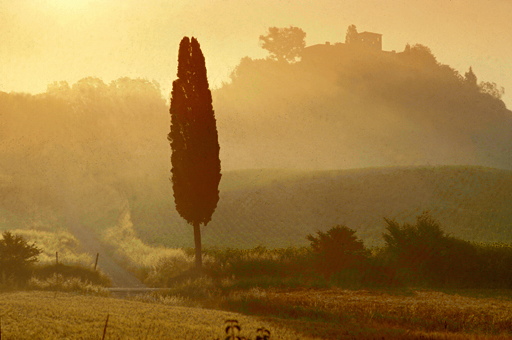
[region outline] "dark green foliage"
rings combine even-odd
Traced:
[[[474,272],[472,274],[471,281],[475,287],[490,288],[512,288],[512,244],[493,243],[493,244],[477,243],[473,245],[476,250],[476,255],[477,261]]]
[[[393,220],[385,219],[387,224],[386,232],[383,236],[386,243],[385,249],[380,255],[386,257],[388,266],[396,271],[396,280],[401,280],[408,284],[419,285],[426,285],[432,287],[485,288],[509,288],[512,284],[512,251],[510,246],[503,246],[475,244],[446,235],[440,226],[439,222],[434,220],[428,213],[418,216],[415,224],[400,224]]]
[[[316,259],[316,264],[317,270],[329,278],[334,273],[356,271],[364,264],[366,257],[366,251],[362,241],[355,236],[355,231],[343,225],[338,225],[330,229],[326,232],[317,231],[317,236],[309,235],[306,237],[311,243],[311,247]]]
[[[38,256],[42,251],[41,249],[37,248],[35,244],[28,244],[26,240],[20,235],[13,234],[6,230],[2,235],[3,239],[0,242],[0,282],[4,284],[10,283],[15,284],[24,284],[30,277],[32,264],[38,261]]]
[[[219,200],[218,186],[221,178],[220,170],[219,147],[215,116],[212,105],[212,98],[207,79],[204,56],[196,39],[185,37],[180,42],[177,78],[173,83],[170,111],[171,119],[171,128],[168,136],[171,146],[172,180],[176,209],[185,220],[194,226],[194,234],[196,250],[196,265],[201,267],[201,243],[199,226],[208,224]]]

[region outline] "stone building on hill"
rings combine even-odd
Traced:
[[[360,45],[377,50],[381,51],[382,49],[382,34],[375,33],[371,32],[362,32],[357,34],[359,39],[357,43]]]
[[[366,49],[373,51],[382,51],[382,34],[371,32],[365,32],[357,33],[356,39],[350,43],[345,43],[337,42],[333,44],[327,42],[324,44],[319,44],[308,46],[303,50],[302,57],[304,59],[311,59],[320,56],[324,58],[334,57],[345,50],[353,48]]]

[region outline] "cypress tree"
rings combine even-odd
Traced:
[[[172,180],[175,204],[178,212],[194,229],[195,255],[196,268],[202,267],[200,224],[207,225],[215,211],[219,198],[218,186],[221,179],[218,136],[216,126],[216,121],[212,104],[212,98],[208,83],[204,57],[199,44],[195,38],[183,37],[179,49],[177,78],[173,83],[170,108],[171,126],[168,138],[171,146]]]

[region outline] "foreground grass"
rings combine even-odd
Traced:
[[[254,340],[257,328],[264,327],[272,332],[271,339],[496,339],[512,339],[512,294],[508,291],[469,292],[401,291],[394,292],[334,289],[266,289],[256,288],[232,293],[228,298],[224,297],[223,307],[241,313],[182,306],[191,302],[181,297],[145,296],[135,300],[118,299],[109,297],[86,296],[59,292],[18,292],[0,293],[0,311],[2,339],[102,339],[106,316],[110,315],[105,339],[224,339],[224,320],[237,319],[242,327],[242,335]]]
[[[297,289],[293,290],[265,289],[254,289],[233,295],[227,303],[232,309],[246,314],[274,316],[305,322],[310,326],[315,325],[314,334],[326,339],[343,338],[436,339],[512,339],[512,292],[491,290],[439,292],[435,291],[410,291],[402,290],[389,292],[360,290],[355,291],[336,288],[334,289]]]
[[[272,330],[272,339],[317,339],[319,338],[305,336],[285,326],[279,326],[271,320],[266,320],[256,317],[244,316],[236,313],[168,305],[160,303],[148,303],[104,297],[85,296],[67,293],[33,292],[0,293],[1,339],[28,339],[101,339],[107,314],[109,318],[106,339],[209,339],[224,338],[224,320],[229,319],[237,319],[242,327],[243,336],[254,338],[257,328],[264,327]],[[172,298],[168,302],[173,303]]]

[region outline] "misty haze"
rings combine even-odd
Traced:
[[[0,51],[10,69],[0,71],[0,336],[11,339],[99,338],[142,339],[192,338],[307,339],[383,338],[410,339],[511,338],[512,238],[512,118],[508,78],[488,78],[496,73],[479,64],[480,56],[454,59],[456,45],[443,47],[437,40],[395,42],[404,32],[350,6],[338,20],[328,15],[321,28],[302,17],[327,15],[330,0],[319,6],[265,2],[246,8],[267,13],[252,27],[242,25],[235,41],[216,40],[209,30],[205,12],[232,15],[242,8],[237,3],[177,5],[155,0],[147,7],[112,0],[104,3],[84,0],[73,5],[57,1],[42,5],[0,5],[7,24],[20,30],[4,40],[13,52]],[[45,51],[69,51],[61,70],[47,63],[47,74],[33,69],[34,81],[14,59],[27,51],[39,68],[49,61]],[[38,10],[62,28],[48,27],[62,46],[47,37],[39,52],[31,51],[40,19],[22,29],[21,23],[37,16]],[[506,22],[503,13],[492,17],[479,1],[467,8],[457,1],[448,8],[467,14],[480,10],[485,21]],[[130,57],[126,46],[115,66],[107,40],[120,45],[125,38],[145,52]],[[89,42],[79,26],[87,27],[104,63],[102,69],[86,61]],[[163,13],[173,13],[173,25],[164,49],[155,42],[169,19]],[[130,37],[120,38],[107,26],[110,19]],[[65,28],[84,41],[84,56],[75,54],[79,47]],[[117,5],[122,20],[110,17]],[[362,24],[351,24],[350,13]],[[37,90],[44,78],[46,90]],[[499,4],[500,13],[511,6]],[[92,22],[80,21],[81,13]],[[425,11],[431,5],[417,4]]]

